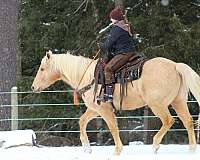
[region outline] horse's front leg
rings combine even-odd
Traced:
[[[122,144],[119,134],[119,130],[118,128],[115,114],[113,112],[112,107],[106,104],[103,105],[99,107],[101,108],[98,111],[98,112],[103,119],[104,119],[107,124],[114,139],[115,145],[115,155],[119,155],[121,153],[123,145]]]
[[[88,122],[92,120],[94,118],[98,116],[98,113],[90,109],[87,109],[85,113],[80,117],[79,126],[80,124],[80,138],[82,145],[84,149],[84,152],[90,153],[92,152],[88,138],[86,131],[86,129]]]

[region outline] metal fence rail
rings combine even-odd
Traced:
[[[55,118],[52,117],[48,118],[27,118],[9,119],[1,119],[0,121],[36,121],[53,120],[79,120],[80,118],[71,117],[65,118],[67,117],[59,118]],[[42,131],[34,131],[37,133],[80,133],[80,131],[78,130],[61,130],[63,131],[58,130],[52,131],[48,130],[44,130]],[[160,131],[157,129],[119,129],[120,132],[155,132]],[[156,116],[130,116],[128,117],[115,117],[118,119],[127,119],[150,118],[159,118]],[[88,133],[98,133],[111,132],[108,130],[104,130],[100,129],[98,130],[87,130]],[[168,131],[172,132],[177,131],[179,132],[186,131],[185,127],[184,129],[169,129]],[[93,119],[102,119],[101,117],[97,117]],[[197,115],[193,115],[192,117],[198,117]],[[173,116],[174,118],[178,118],[178,116]],[[195,131],[198,131],[198,129],[195,129]]]
[[[33,104],[18,104],[18,99],[17,95],[20,94],[34,94],[34,92],[30,91],[17,92],[17,87],[13,87],[11,91],[12,92],[0,92],[0,94],[11,94],[11,104],[9,105],[0,105],[0,107],[11,107],[11,113],[12,111],[11,118],[9,119],[0,119],[0,123],[2,121],[11,121],[12,127],[10,127],[14,130],[18,129],[18,122],[21,121],[35,121],[54,120],[78,120],[81,118],[77,117],[57,117],[59,118],[53,117],[49,117],[27,118],[18,118],[18,107],[40,107],[49,106],[47,107],[56,106],[73,106],[73,104],[72,103],[66,104],[68,103],[62,104]],[[78,133],[81,131],[77,130],[70,130],[62,131],[52,131],[46,130],[48,131],[43,130],[45,131],[34,131],[37,133]],[[141,129],[121,129],[118,131],[123,132],[152,132],[157,131],[159,130]],[[143,116],[138,116],[118,117],[115,118],[119,119],[136,119],[155,118],[159,118],[156,116],[145,116],[141,115]],[[64,91],[42,91],[42,93],[69,93],[74,92],[71,90],[68,90]],[[88,130],[87,132],[91,133],[100,132],[110,132],[107,130],[103,130],[99,129],[101,130]],[[179,132],[186,131],[186,129],[171,129],[168,131],[172,132],[177,131]],[[197,101],[191,100],[187,102],[190,103],[197,103]],[[193,118],[197,118],[199,116],[197,115],[192,115]],[[96,119],[100,119],[102,117],[96,117]],[[84,103],[80,103],[79,105],[84,105]],[[178,118],[178,116],[173,116],[174,118]],[[194,129],[197,130],[199,129]]]

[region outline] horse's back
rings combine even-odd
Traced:
[[[176,63],[174,61],[161,57],[156,57],[158,58],[154,58],[149,60],[145,63],[143,67],[143,71],[141,72],[145,73],[143,75],[151,74],[151,75],[155,73],[157,76],[160,73],[161,74],[165,72],[169,73],[170,72],[174,72],[176,67]],[[167,76],[166,74],[165,76]]]
[[[154,65],[158,63],[166,64],[170,64],[174,65],[177,64],[173,61],[169,59],[162,57],[155,57],[157,58],[153,58],[147,61],[145,64],[154,64]]]

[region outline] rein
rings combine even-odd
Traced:
[[[91,88],[91,87],[94,83],[94,80],[88,85],[79,90],[78,88],[80,85],[88,69],[92,63],[93,63],[100,52],[102,50],[99,49],[96,54],[93,58],[92,60],[87,66],[83,74],[80,79],[78,84],[73,93],[74,106],[75,104],[76,106],[79,105],[78,96],[77,94],[78,92],[82,94]]]

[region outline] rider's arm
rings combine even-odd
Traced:
[[[107,38],[104,43],[100,43],[100,49],[105,53],[110,53],[113,46],[113,45],[119,37],[120,36],[120,32],[119,32],[118,28],[114,27],[112,28],[111,28],[110,32]]]

